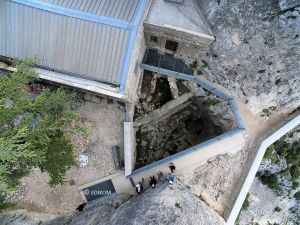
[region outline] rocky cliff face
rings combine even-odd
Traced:
[[[16,212],[0,216],[0,220],[1,224],[19,225],[54,224],[60,224],[79,225],[86,224],[109,225],[157,225],[161,224],[166,225],[220,225],[224,223],[222,218],[214,211],[210,208],[189,190],[189,188],[178,182],[173,186],[168,186],[165,184],[153,190],[148,189],[142,194],[132,198],[118,207],[114,204],[112,205],[100,203],[91,205],[84,209],[83,213],[75,214],[67,218],[63,218],[49,219],[45,220],[32,217],[32,214]]]
[[[163,185],[153,190],[147,190],[139,196],[134,197],[120,206],[120,207],[109,213],[106,213],[107,209],[103,210],[103,207],[96,206],[92,207],[81,214],[80,214],[69,219],[71,225],[91,224],[120,225],[118,224],[127,225],[157,225],[161,224],[166,225],[209,225],[213,224],[215,225],[222,224],[222,218],[214,211],[201,201],[185,186],[179,183],[178,183],[173,186],[169,186]]]
[[[300,2],[296,0],[272,0],[268,1],[246,0],[197,0],[198,5],[202,10],[210,25],[216,38],[205,58],[202,59],[204,75],[210,80],[219,83],[230,90],[234,94],[243,100],[254,114],[258,114],[264,111],[270,113],[275,110],[282,112],[299,107],[300,101]]]

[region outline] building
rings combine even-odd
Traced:
[[[144,51],[142,34],[143,20],[146,15],[149,2],[145,0],[115,0],[111,1],[101,0],[96,1],[68,0],[64,1],[48,0],[1,0],[0,5],[0,56],[23,59],[28,58],[34,58],[38,66],[37,71],[41,74],[41,78],[63,84],[82,89],[130,101],[134,96],[134,88],[137,83],[139,71],[139,62],[142,58]]]
[[[145,40],[147,48],[156,49],[161,53],[167,53],[183,59],[187,62],[198,58],[206,54],[210,44],[215,40],[210,29],[198,6],[195,2],[191,0],[179,1],[179,3],[170,3],[173,1],[167,1],[153,0],[148,15],[144,22],[144,26]]]
[[[139,66],[143,57],[146,48],[156,49],[161,53],[170,54],[183,59],[189,62],[200,57],[205,53],[214,39],[210,29],[201,13],[200,9],[193,0],[180,1],[146,0],[117,0],[109,1],[101,0],[97,1],[93,0],[84,1],[78,0],[57,1],[53,0],[2,0],[0,4],[0,56],[15,58],[34,58],[38,66],[37,70],[43,79],[102,94],[132,102],[136,99],[136,90],[139,83],[141,71]]]

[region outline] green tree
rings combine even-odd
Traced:
[[[72,151],[73,147],[69,137],[72,132],[77,132],[80,128],[74,125],[76,121],[80,116],[72,111],[70,102],[74,96],[71,95],[60,89],[53,91],[46,89],[36,96],[23,91],[22,87],[26,84],[33,82],[38,79],[38,75],[32,68],[32,64],[30,61],[16,62],[17,72],[7,73],[0,76],[0,178],[0,196],[4,196],[8,192],[13,191],[19,183],[20,179],[29,173],[31,169],[35,167],[40,168],[42,172],[47,172],[50,177],[49,185],[53,186],[64,183],[64,177],[67,170],[76,164],[75,156]],[[3,204],[3,197],[0,200]]]
[[[265,173],[267,174],[262,175],[260,178],[263,184],[268,186],[270,188],[275,190],[279,190],[280,189],[278,180],[276,174],[271,174]]]

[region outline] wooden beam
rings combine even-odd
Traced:
[[[1,62],[0,63],[0,69],[7,70],[8,71],[15,72],[18,70],[16,68],[9,66],[5,63]]]

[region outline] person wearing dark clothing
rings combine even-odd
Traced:
[[[76,209],[78,212],[82,212],[87,203],[83,203],[79,205]]]
[[[170,163],[169,167],[171,171],[171,173],[174,173],[176,168],[174,164],[172,163]]]
[[[155,187],[157,183],[157,179],[156,181],[155,176],[151,176],[153,177],[150,177],[150,181],[149,182],[151,187],[154,188],[155,188]]]

